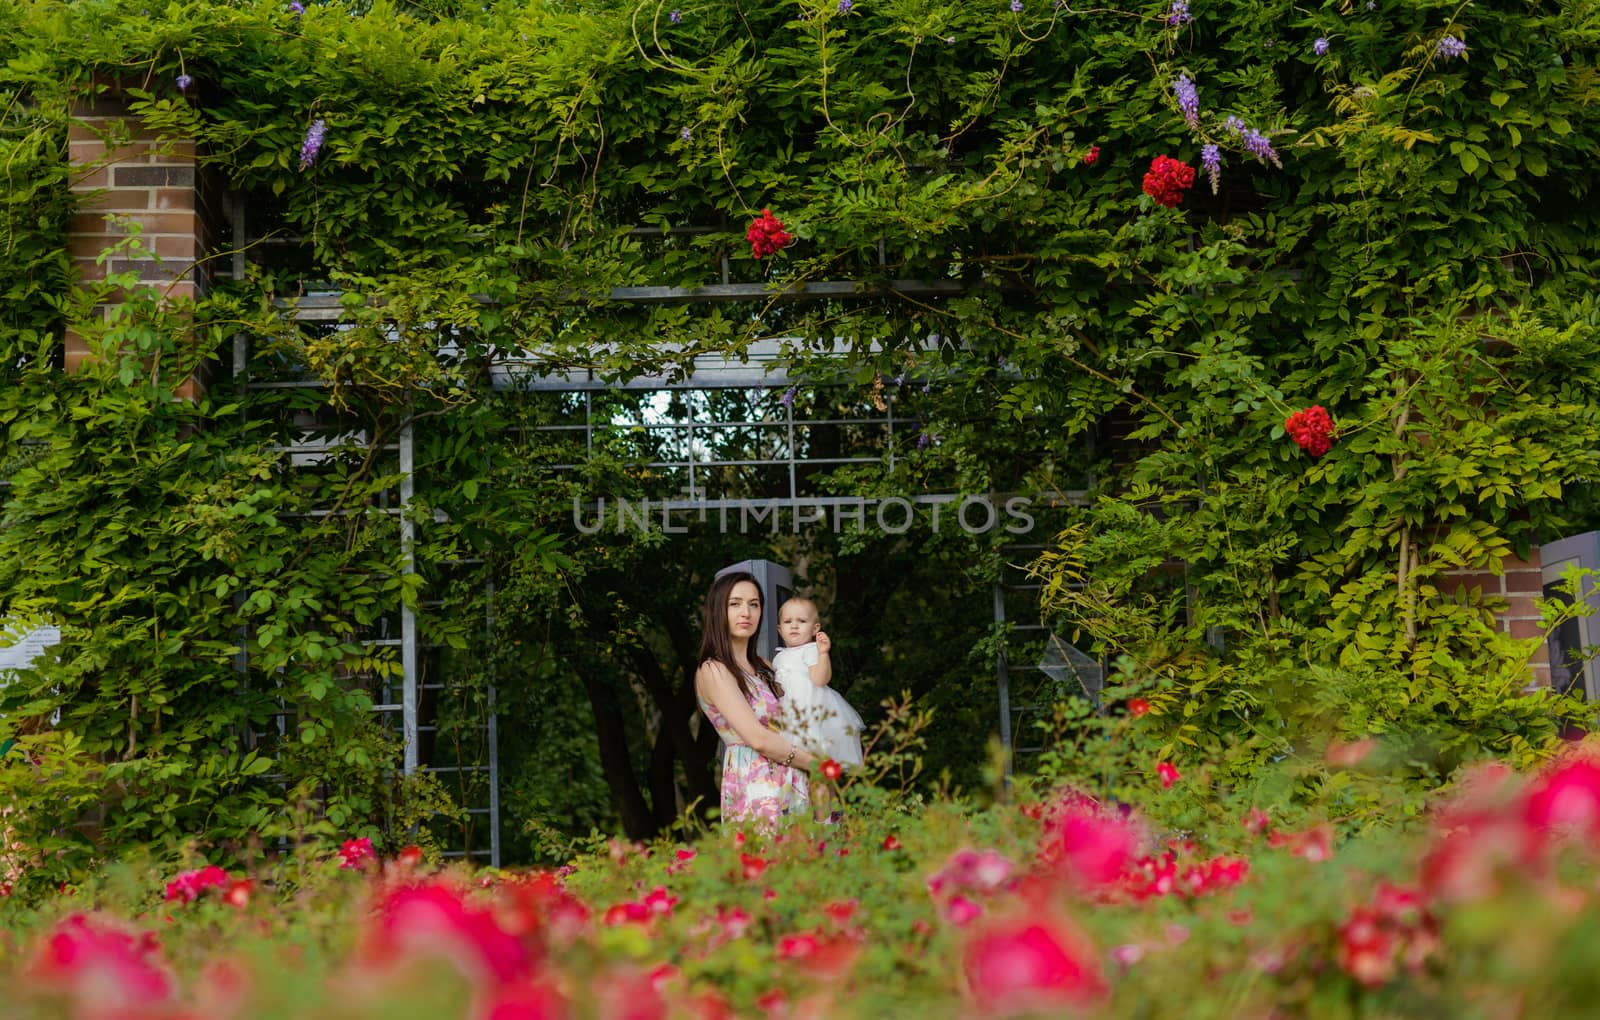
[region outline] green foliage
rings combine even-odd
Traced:
[[[1158,701],[1174,747],[1224,759],[1234,782],[1309,734],[1415,733],[1427,776],[1487,752],[1531,759],[1571,707],[1523,696],[1527,648],[1491,629],[1491,602],[1447,584],[1449,570],[1493,570],[1530,544],[1593,525],[1600,350],[1593,156],[1600,139],[1599,13],[1592,3],[1293,7],[1263,0],[1225,0],[1172,25],[1166,9],[873,0],[668,8],[664,4],[311,4],[301,17],[279,2],[27,1],[0,12],[0,154],[7,170],[0,359],[6,527],[0,533],[0,602],[8,613],[63,622],[64,650],[3,695],[12,728],[61,708],[86,785],[115,764],[135,799],[127,838],[198,827],[227,839],[305,780],[351,821],[385,817],[387,744],[367,712],[392,663],[356,643],[401,602],[442,601],[426,624],[466,691],[440,735],[460,740],[489,710],[488,690],[540,725],[515,752],[541,778],[516,791],[531,826],[604,824],[630,770],[667,775],[653,815],[669,818],[674,763],[647,760],[681,694],[685,624],[706,567],[734,549],[710,542],[659,585],[662,536],[575,546],[556,539],[572,497],[673,492],[632,437],[605,436],[580,478],[555,472],[562,451],[512,430],[560,422],[571,406],[513,408],[481,397],[489,365],[513,352],[610,381],[681,372],[695,354],[743,355],[755,338],[786,337],[794,377],[844,392],[841,407],[886,400],[931,442],[825,478],[865,493],[941,491],[1092,493],[1062,559],[1040,561],[1054,613],[1118,663],[1119,680]],[[115,92],[145,125],[187,142],[247,211],[250,269],[190,307],[69,285],[64,244],[70,104]],[[930,771],[975,786],[991,712],[986,680],[1001,634],[958,631],[1004,568],[1005,551],[946,538],[873,535],[792,546],[862,581],[843,587],[869,704],[907,687],[942,713]],[[251,339],[253,378],[319,384],[320,394],[213,389],[213,403],[172,403],[173,385],[239,334]],[[391,501],[399,469],[373,453],[415,422],[428,478],[418,496],[419,572],[403,582]],[[1139,178],[1158,153],[1196,163],[1203,145],[1220,146],[1220,187],[1201,181],[1174,210],[1140,195]],[[611,301],[613,287],[702,287],[724,281],[769,283],[771,298],[737,305]],[[306,474],[283,470],[296,413],[368,434]],[[1332,453],[1312,462],[1282,439],[1286,414],[1314,402],[1330,409],[1340,430]],[[324,287],[342,291],[343,330],[292,323],[280,307]],[[747,258],[746,224],[770,207],[798,239],[772,260]],[[622,748],[597,775],[578,714],[630,706],[600,748]],[[65,329],[87,336],[99,359],[83,377],[47,371]],[[850,298],[787,302],[776,291],[838,279],[861,284]],[[1172,89],[1180,74],[1197,85],[1200,112],[1188,123]],[[891,279],[950,285],[954,295],[894,295]],[[1233,117],[1264,135],[1276,155],[1252,154]],[[300,154],[315,122],[327,135],[314,160]],[[1440,54],[1445,35],[1466,41],[1464,58]]]

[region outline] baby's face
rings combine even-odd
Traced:
[[[778,625],[779,634],[786,647],[793,647],[811,642],[819,629],[814,608],[804,603],[788,603],[781,609]]]

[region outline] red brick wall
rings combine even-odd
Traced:
[[[1500,597],[1505,607],[1495,614],[1498,628],[1516,638],[1544,637],[1535,600],[1543,595],[1542,569],[1539,549],[1535,547],[1526,560],[1510,556],[1502,560],[1503,572],[1499,575],[1488,572],[1468,573],[1454,573],[1448,576],[1457,588],[1479,589],[1485,597]],[[1550,682],[1549,647],[1541,641],[1533,660],[1534,681],[1537,686],[1548,686]]]
[[[163,142],[131,116],[122,100],[104,96],[79,104],[69,134],[70,159],[85,170],[71,187],[79,203],[69,225],[69,248],[75,267],[85,280],[103,279],[107,273],[136,272],[140,282],[155,286],[171,299],[194,298],[209,282],[196,264],[209,249],[208,217],[200,202],[199,171],[192,143]],[[66,338],[65,368],[75,372],[90,355],[82,338],[70,332]],[[105,252],[128,236],[136,223],[144,246],[142,255],[122,250],[101,261]],[[180,395],[196,398],[204,387],[193,378],[180,389]]]

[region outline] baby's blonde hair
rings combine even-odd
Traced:
[[[809,598],[801,596],[792,596],[781,603],[778,609],[778,620],[782,618],[783,611],[791,604],[803,604],[811,608],[816,622],[820,623],[820,610],[815,601]]]

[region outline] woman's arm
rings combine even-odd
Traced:
[[[815,636],[818,660],[817,664],[810,667],[810,680],[813,685],[819,687],[828,686],[831,681],[831,660],[830,656],[831,640],[825,633],[819,631]]]
[[[768,728],[758,719],[741,693],[735,679],[724,666],[715,662],[705,662],[697,669],[695,680],[696,690],[700,697],[718,710],[741,740],[761,755],[780,764],[788,763],[792,767],[811,769],[817,761],[815,757],[780,734]]]

